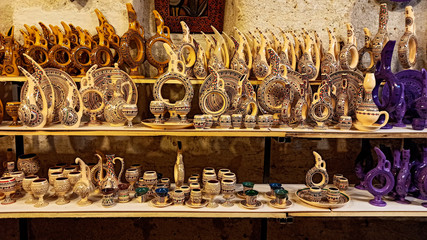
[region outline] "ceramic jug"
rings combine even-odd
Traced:
[[[92,203],[88,198],[89,194],[93,191],[94,187],[91,181],[90,180],[90,169],[82,159],[76,157],[75,162],[76,163],[80,165],[81,177],[78,182],[74,185],[73,190],[74,193],[78,194],[81,198],[81,199],[77,204],[81,206],[84,206],[89,205]]]
[[[184,165],[182,151],[182,145],[181,141],[178,141],[178,147],[177,158],[174,167],[174,175],[175,183],[177,188],[181,187],[184,183],[185,173],[184,169]]]
[[[100,177],[100,185],[101,189],[113,188],[116,192],[118,190],[118,186],[121,182],[121,178],[124,168],[124,162],[123,158],[117,157],[113,154],[109,155],[106,155],[107,165],[107,172],[105,177]],[[116,160],[119,160],[121,163],[121,169],[117,178],[114,169],[114,165]],[[101,164],[99,169],[100,173],[103,169]]]

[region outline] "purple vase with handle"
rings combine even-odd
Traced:
[[[417,112],[420,117],[425,120],[427,119],[427,73],[425,69],[422,69],[423,85],[422,96],[415,100],[415,101],[414,105]]]
[[[427,200],[427,147],[424,147],[422,156],[423,158],[423,162],[419,165],[418,169],[414,172],[415,183],[418,189],[420,194],[419,197],[421,199]],[[425,203],[421,204],[425,207],[427,207],[427,203]]]
[[[409,163],[410,159],[410,150],[408,150],[404,149],[403,151],[402,149],[402,157],[401,168],[396,178],[396,186],[395,188],[396,192],[396,196],[395,198],[397,202],[404,204],[409,204],[411,203],[407,200],[405,198],[408,192],[411,181],[411,175]]]
[[[373,166],[373,158],[371,154],[371,147],[369,139],[362,139],[362,145],[361,150],[357,157],[355,161],[355,173],[360,182],[359,184],[355,185],[355,188],[362,190],[366,190],[366,188],[364,182],[365,176],[368,170],[370,170]]]
[[[378,157],[378,162],[377,166],[367,173],[365,177],[364,183],[367,189],[374,197],[374,199],[370,200],[369,203],[375,206],[382,207],[386,206],[386,202],[382,201],[382,196],[386,195],[394,188],[395,180],[391,171],[391,163],[386,159],[385,155],[379,148],[375,147],[374,149]],[[374,178],[383,178],[384,182],[383,186],[379,188],[374,185]]]

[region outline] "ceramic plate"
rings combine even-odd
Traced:
[[[173,201],[172,199],[167,199],[166,203],[160,203],[158,202],[158,198],[155,198],[151,200],[150,203],[152,206],[157,207],[166,207],[172,205]]]
[[[284,209],[288,208],[293,205],[293,202],[291,200],[287,200],[286,202],[287,203],[282,205],[276,204],[276,201],[274,200],[270,200],[269,202],[268,200],[268,205],[271,207],[280,209]]]
[[[248,206],[246,200],[243,200],[239,202],[239,206],[243,207],[243,208],[252,210],[261,208],[263,206],[262,202],[257,200],[256,203],[256,205],[254,206]]]
[[[186,201],[185,204],[187,206],[191,208],[202,208],[206,206],[207,206],[208,202],[207,200],[203,199],[202,199],[201,203],[196,205],[193,204],[191,200]]]
[[[147,120],[143,120],[142,123],[143,124],[148,127],[156,129],[181,129],[191,127],[193,126],[193,124],[192,120],[187,120],[190,122],[186,123],[175,123],[177,122],[171,123],[167,122],[167,121],[163,123],[154,123],[155,119],[145,119]]]
[[[362,125],[359,121],[355,121],[354,123],[353,121],[353,125],[357,130],[364,131],[375,131],[380,129],[381,127],[381,125],[379,124],[374,124],[370,126],[366,126]]]
[[[344,193],[340,192],[340,198],[338,203],[336,204],[329,203],[329,202],[326,197],[326,189],[322,189],[322,198],[320,202],[316,202],[310,201],[306,198],[309,194],[310,188],[303,188],[305,189],[300,189],[295,193],[298,199],[302,201],[303,202],[316,207],[323,208],[338,208],[343,206],[350,201],[350,197]]]

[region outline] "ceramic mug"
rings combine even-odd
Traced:
[[[338,181],[339,178],[344,177],[343,174],[334,174],[333,179],[333,185],[336,187],[338,187],[339,182]]]
[[[412,128],[415,130],[424,130],[425,126],[425,119],[419,118],[414,118],[412,121]]]
[[[185,195],[183,191],[179,189],[173,192],[173,201],[174,205],[183,205],[185,200]]]
[[[206,129],[206,121],[204,115],[195,115],[194,118],[193,122],[195,129],[200,130],[204,129],[205,127]]]
[[[338,186],[337,186],[340,191],[346,191],[348,189],[349,185],[348,179],[344,177],[340,177],[339,179],[338,177]]]
[[[192,189],[190,195],[190,199],[193,204],[200,204],[202,200],[202,193],[200,189]]]
[[[338,127],[339,125],[340,130],[349,130],[352,126],[352,120],[351,116],[340,116],[339,122]]]
[[[186,202],[190,197],[190,192],[191,190],[189,186],[184,185],[179,188],[179,189],[184,192],[185,200]]]
[[[232,114],[232,125],[234,129],[240,129],[242,125],[243,115],[241,114]]]
[[[231,116],[229,115],[221,115],[219,120],[220,122],[220,127],[226,129],[227,129],[231,128],[232,124],[231,123]]]
[[[310,201],[315,202],[320,202],[322,197],[322,189],[318,187],[311,187],[310,190]]]
[[[246,115],[244,120],[244,124],[245,128],[250,129],[254,129],[256,125],[256,116],[252,115]]]

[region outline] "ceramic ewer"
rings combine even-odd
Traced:
[[[180,81],[183,85],[185,90],[185,97],[180,101],[186,101],[191,103],[194,93],[193,87],[190,81],[185,74],[185,63],[178,59],[178,55],[176,54],[168,43],[164,43],[163,45],[166,51],[170,58],[169,64],[167,72],[166,72],[159,77],[154,84],[153,89],[153,93],[155,101],[162,101],[170,114],[170,121],[179,121],[176,112],[174,111],[174,107],[176,103],[172,103],[163,98],[161,92],[162,88],[166,82],[172,80],[176,80]],[[181,70],[178,69],[180,65]]]
[[[47,101],[44,95],[45,94],[41,94],[42,104],[41,109],[37,104],[36,99],[35,88],[38,88],[38,92],[43,92],[37,80],[29,73],[24,69],[20,67],[20,70],[26,75],[28,84],[28,91],[24,99],[22,99],[20,107],[18,110],[18,114],[19,118],[25,126],[32,128],[43,128],[47,124],[48,112]]]
[[[63,33],[59,28],[58,26],[49,25],[52,31],[56,36],[57,37],[57,41],[55,45],[51,48],[49,50],[49,64],[53,67],[58,68],[65,71],[70,67],[72,63],[71,52],[71,46],[70,41]]]
[[[183,158],[182,151],[182,145],[181,141],[178,141],[178,147],[177,158],[174,167],[174,177],[175,183],[177,188],[181,187],[184,183],[185,174]]]
[[[427,73],[425,69],[422,69],[422,80],[423,84],[422,88],[422,92],[421,96],[414,101],[415,110],[422,119],[427,119]],[[413,122],[415,120],[414,118]]]
[[[44,39],[48,40],[47,41],[48,47],[49,48],[53,47],[56,43],[57,42],[57,38],[55,34],[53,34],[53,33],[44,23],[40,22],[39,23],[40,27],[41,27]]]
[[[374,125],[376,121],[380,118],[380,115],[384,115],[385,119],[383,123],[378,125],[377,129],[383,126],[388,123],[389,116],[388,112],[384,111],[379,111],[377,106],[374,102],[372,98],[372,90],[375,85],[375,79],[373,73],[367,73],[364,82],[363,86],[365,91],[364,100],[359,105],[356,111],[356,117],[358,121],[362,126],[367,127]]]
[[[82,98],[83,104],[82,103],[83,109],[85,114],[90,116],[90,121],[86,124],[91,125],[97,125],[101,124],[97,119],[97,115],[101,114],[103,113],[105,104],[103,92],[94,84],[93,77],[92,73],[96,70],[97,66],[96,64],[87,71],[86,76],[82,78],[81,83],[80,93]]]
[[[106,36],[105,30],[101,29],[100,27],[96,27],[99,39],[96,45],[92,48],[91,53],[91,60],[92,64],[97,64],[100,68],[104,67],[108,67],[112,65],[113,63],[113,55],[111,50],[109,47],[109,42]]]
[[[130,75],[132,76],[136,75],[140,75],[138,69],[141,64],[145,61],[145,49],[144,30],[143,28],[137,19],[136,13],[131,3],[126,4],[129,22],[128,32],[124,33],[120,40],[120,51],[125,62],[130,68]],[[132,41],[136,46],[136,55],[134,56],[131,55],[131,45]]]
[[[309,170],[306,174],[306,185],[309,187],[318,187],[322,189],[323,188],[328,184],[329,178],[328,174],[326,170],[326,163],[322,158],[317,152],[313,151],[313,152],[315,159],[315,166]],[[317,183],[313,182],[313,177],[315,174],[319,174],[323,177],[321,181]]]
[[[79,76],[83,76],[87,73],[86,72],[90,67],[92,63],[90,58],[92,45],[91,39],[86,35],[82,28],[78,27],[76,29],[78,32],[79,40],[78,45],[73,48],[71,52],[71,56],[73,64],[73,66],[77,68],[80,72]]]
[[[307,96],[308,80],[305,74],[303,74],[303,83],[300,83],[299,93],[299,97],[294,107],[293,120],[294,122],[298,124],[297,128],[306,128],[308,127],[306,123],[309,111],[309,104],[307,100]]]
[[[283,41],[281,45],[280,50],[278,54],[281,60],[281,64],[285,64],[287,66],[288,70],[293,70],[294,72],[296,68],[297,58],[296,60],[295,49],[293,43],[290,42],[290,40],[286,34],[287,32],[283,31],[285,30],[280,29],[283,39]]]
[[[19,46],[14,38],[14,27],[12,26],[6,35],[3,40],[4,41],[2,45],[3,45],[5,50],[4,52],[4,56],[2,70],[1,74],[3,75],[10,76],[19,76],[19,72],[18,67],[22,62],[21,58],[20,58],[18,50]]]
[[[335,118],[338,119],[342,116],[348,116],[349,107],[348,88],[349,84],[348,83],[347,74],[343,74],[342,77],[341,91],[339,91],[336,95],[335,113]]]
[[[415,185],[418,189],[420,194],[419,198],[423,199],[427,199],[427,148],[423,147],[422,159],[422,163],[419,165],[414,174],[414,181]],[[425,202],[421,204],[423,207],[427,207],[427,202]]]
[[[101,181],[104,177],[104,172],[105,174],[108,170],[107,164],[105,162],[104,164],[105,155],[104,155],[100,152],[99,152],[95,154],[95,155],[98,160],[98,163],[91,167],[90,170],[90,179],[91,183],[93,183],[96,188],[94,192],[99,193],[100,189]]]
[[[213,47],[210,48],[210,54],[208,58],[208,66],[214,68],[212,69],[218,70],[225,69],[229,67],[229,55],[228,51],[227,46],[224,39],[220,33],[212,26],[211,26],[215,34],[213,38],[214,40]],[[205,37],[206,41],[209,41],[207,36]]]
[[[407,204],[411,203],[407,200],[405,198],[408,194],[411,183],[412,173],[411,175],[410,162],[410,150],[408,149],[403,149],[401,153],[402,153],[400,165],[400,169],[396,176],[395,181],[396,179],[395,192],[396,194],[395,199],[398,203]]]
[[[373,72],[375,69],[375,63],[372,50],[372,38],[370,30],[367,28],[363,28],[364,32],[364,46],[358,51],[359,57],[358,65],[357,67],[361,72],[365,74],[369,72]],[[366,67],[364,60],[363,61],[365,54],[369,54],[369,63]]]
[[[283,107],[283,102],[287,100],[292,102],[293,96],[293,91],[286,91],[287,87],[289,83],[286,78],[287,70],[285,66],[280,64],[280,60],[278,55],[273,49],[269,48],[268,51],[269,56],[271,65],[269,70],[270,74],[265,78],[259,87],[257,93],[257,98],[259,106],[265,111],[270,114],[275,114],[278,119]],[[281,74],[281,69],[284,69],[284,75]]]
[[[121,182],[121,177],[123,173],[124,169],[124,159],[119,157],[115,157],[114,153],[109,155],[106,155],[107,165],[107,169],[106,176],[102,177],[101,176],[99,177],[100,183],[100,188],[103,189],[111,188],[115,190],[116,191],[118,190],[118,186]],[[116,174],[114,170],[114,165],[116,161],[117,160],[121,162],[121,166],[120,171],[118,176],[116,176]],[[101,171],[103,171],[103,164],[99,165],[99,172],[102,176]]]
[[[187,24],[183,21],[180,22],[183,31],[182,40],[180,44],[175,45],[175,49],[181,61],[185,62],[186,76],[189,77],[194,77],[193,72],[193,68],[197,58],[196,55],[196,47],[194,43],[193,38],[190,34],[190,30]]]
[[[116,63],[121,67],[123,67],[124,59],[123,55],[120,49],[120,45],[121,41],[120,37],[116,34],[114,27],[110,24],[102,13],[98,9],[94,9],[97,16],[99,24],[99,27],[103,30],[105,39],[108,41],[108,48],[113,51],[111,51],[112,53],[112,57],[111,64]],[[95,35],[94,38],[97,40],[96,38],[100,37]],[[97,44],[93,44],[94,47]]]
[[[356,69],[358,65],[359,58],[359,54],[356,45],[357,45],[353,25],[349,23],[347,23],[347,41],[343,48],[341,50],[339,62],[342,70],[356,70]]]
[[[375,64],[380,60],[382,59],[381,53],[386,44],[389,40],[389,34],[387,30],[388,16],[387,4],[383,2],[380,6],[379,19],[379,26],[377,34],[374,37],[372,43],[372,50]]]
[[[67,128],[76,128],[80,126],[81,119],[83,115],[83,100],[81,95],[74,81],[65,80],[65,81],[68,86],[68,91],[66,94],[66,98],[62,105],[61,109],[59,111],[59,119],[62,125]]]
[[[332,118],[334,112],[331,99],[331,91],[330,82],[326,81],[323,81],[323,84],[319,87],[317,92],[313,96],[313,100],[310,106],[309,113],[310,118],[317,123],[316,129],[322,130],[327,128],[325,124]]]
[[[132,95],[133,90],[130,82],[124,81],[120,81],[120,75],[112,75],[111,80],[112,88],[115,90],[111,99],[107,103],[104,109],[104,116],[107,122],[112,126],[120,126],[124,125],[127,120],[123,113],[123,106],[130,103]],[[126,100],[124,97],[125,93],[124,92],[124,86],[127,85],[130,92],[129,93]],[[117,63],[116,62],[115,67],[119,71]]]
[[[308,33],[306,34],[305,35],[305,48],[300,59],[299,58],[298,67],[298,71],[302,74],[306,74],[307,78],[311,81],[315,80],[317,77],[320,70],[320,52],[317,46],[317,44],[313,44],[313,39]],[[314,60],[312,56],[313,52],[315,54],[315,58]]]
[[[220,78],[218,72],[209,66],[210,71],[213,76],[213,79],[211,87],[205,90],[202,94],[199,99],[199,104],[200,108],[203,113],[211,115],[215,117],[219,117],[227,111],[230,105],[230,99],[225,89],[225,84],[224,80]],[[215,105],[210,104],[209,100],[213,97],[211,96],[215,96],[220,99],[221,104]]]
[[[230,64],[230,69],[232,69],[240,72],[243,74],[249,75],[250,71],[252,67],[252,55],[249,44],[248,43],[245,35],[241,32],[235,27],[234,29],[238,36],[238,40],[239,40],[236,46],[237,47],[233,57],[232,58]],[[245,52],[248,53],[247,60],[248,58],[248,64],[246,61],[246,56]]]
[[[197,49],[196,58],[196,60],[193,67],[193,72],[194,76],[198,79],[205,79],[208,74],[207,65],[207,60],[206,56],[205,51],[202,46],[202,45],[198,43],[194,40],[196,49]]]
[[[405,11],[405,32],[400,39],[398,46],[398,54],[399,60],[401,64],[404,69],[414,68],[417,60],[417,39],[415,35],[415,19],[414,12],[412,6],[406,6]]]
[[[386,158],[383,152],[379,148],[375,147],[374,149],[378,157],[378,165],[366,174],[364,181],[364,183],[368,191],[373,195],[374,195],[374,199],[370,200],[369,203],[375,206],[382,207],[386,206],[386,202],[382,201],[382,196],[387,195],[393,189],[395,184],[395,180],[391,171],[391,164]],[[383,179],[383,184],[379,187],[374,185],[374,179],[380,177]]]
[[[35,39],[32,45],[27,48],[25,52],[28,55],[33,59],[42,67],[47,67],[49,63],[48,50],[48,44],[47,40],[43,38],[43,37],[39,31],[35,26],[31,27],[32,31],[33,29]]]
[[[79,202],[76,203],[80,206],[86,206],[92,204],[92,202],[88,198],[89,195],[94,189],[93,183],[91,182],[90,169],[82,159],[76,157],[75,162],[76,163],[80,165],[81,177],[78,182],[74,185],[73,190],[73,192],[80,196],[81,198]]]
[[[388,112],[388,113],[392,113],[398,110],[406,111],[406,106],[401,106],[405,104],[405,97],[404,84],[401,83],[391,71],[391,64],[393,52],[396,41],[389,41],[385,46],[381,54],[381,61],[377,64],[375,72],[375,76],[376,84],[372,92],[372,96],[373,100],[380,110],[384,110]],[[383,81],[386,81],[382,89],[382,93],[380,97],[379,92],[380,86]],[[391,128],[391,125],[387,125],[386,128]]]
[[[253,62],[253,72],[257,80],[263,80],[269,75],[271,70],[269,67],[266,56],[267,46],[267,40],[265,35],[257,28],[257,30],[259,33],[261,41],[258,52],[257,53],[254,57]]]
[[[155,10],[153,10],[154,18],[155,16],[156,28],[156,34],[149,38],[146,42],[146,58],[148,62],[152,65],[157,68],[158,72],[159,73],[155,76],[157,77],[161,76],[164,72],[165,67],[167,66],[170,60],[168,59],[161,61],[155,58],[155,54],[153,52],[153,47],[156,42],[163,42],[163,45],[167,43],[171,47],[172,43],[169,27],[165,26],[164,25],[164,21],[160,14]]]
[[[329,39],[329,43],[328,50],[323,56],[321,60],[321,74],[328,74],[328,75],[338,70],[337,62],[337,60],[335,57],[335,45],[338,44],[338,43],[335,36],[329,28],[327,28]]]

